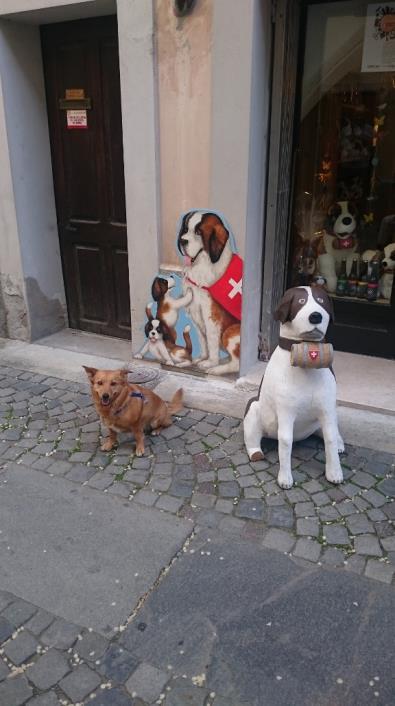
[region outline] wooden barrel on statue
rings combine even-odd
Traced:
[[[302,343],[295,343],[291,349],[291,365],[295,367],[310,368],[328,368],[332,365],[334,354],[332,344],[326,343],[300,342]]]

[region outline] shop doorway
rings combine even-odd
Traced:
[[[288,285],[310,283],[324,279],[334,301],[335,323],[329,329],[328,338],[338,350],[390,358],[395,355],[395,3],[372,3],[359,0],[348,0],[340,2],[305,2],[300,37],[300,71],[296,83],[296,101],[292,193],[288,233]]]
[[[41,35],[59,238],[70,326],[76,329],[129,339],[131,335],[126,219],[117,27],[116,16],[97,18],[42,26]]]

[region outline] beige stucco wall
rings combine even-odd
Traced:
[[[209,202],[211,156],[210,152],[211,130],[211,60],[213,0],[198,0],[192,13],[183,18],[178,18],[173,14],[172,3],[167,0],[158,0],[154,3],[155,18],[158,88],[159,147],[160,161],[161,237],[160,252],[161,264],[179,264],[175,247],[176,225],[181,212],[189,209],[206,207]]]

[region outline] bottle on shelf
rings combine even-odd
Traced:
[[[347,287],[347,278],[346,259],[341,260],[341,267],[339,275],[337,280],[336,291],[336,295],[341,297],[346,295]]]
[[[347,288],[346,290],[347,296],[355,297],[357,293],[358,275],[358,259],[354,258],[352,263],[352,267],[349,275],[347,281]]]
[[[361,299],[366,298],[367,294],[367,289],[368,267],[368,261],[360,261],[360,268],[357,287],[357,292],[356,296]]]
[[[371,270],[367,282],[367,292],[366,297],[368,301],[376,301],[378,296],[379,276],[379,261],[372,261],[371,266]]]

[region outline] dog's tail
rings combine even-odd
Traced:
[[[168,409],[170,414],[174,414],[182,409],[183,405],[183,389],[181,388],[177,390],[172,399],[168,404]]]
[[[183,336],[185,343],[185,348],[187,352],[191,357],[192,354],[192,343],[190,335],[190,329],[191,329],[190,325],[186,325],[183,331]]]

